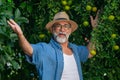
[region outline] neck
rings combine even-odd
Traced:
[[[64,43],[60,43],[61,47],[63,48],[67,48],[68,46],[68,41]]]

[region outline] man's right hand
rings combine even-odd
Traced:
[[[11,19],[7,21],[10,26],[15,33],[19,36],[19,35],[23,35],[23,33],[19,25],[12,19]]]

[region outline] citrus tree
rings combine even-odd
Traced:
[[[70,16],[70,18],[78,23],[78,28],[70,37],[70,41],[79,45],[87,45],[86,38],[95,43],[96,47],[96,50],[91,52],[94,56],[93,58],[88,60],[87,62],[82,64],[84,80],[119,80],[120,78],[119,73],[120,75],[120,55],[119,57],[120,51],[119,47],[120,45],[120,14],[120,5],[119,7],[120,1],[118,0],[5,0],[0,0],[0,53],[0,80],[12,80],[13,78],[17,80],[36,80],[38,79],[36,71],[34,66],[26,62],[24,54],[20,48],[18,43],[18,39],[16,35],[9,27],[7,23],[7,19],[12,18],[20,25],[23,31],[25,36],[30,43],[36,43],[40,41],[42,41],[49,42],[49,41],[51,37],[51,33],[45,29],[45,25],[51,20],[52,20],[55,14],[60,11],[64,11],[68,13]],[[91,26],[90,20],[90,16],[91,14],[94,18],[95,17],[98,10],[100,10],[99,15],[97,28],[93,30]]]
[[[7,20],[11,18],[15,19],[18,23],[18,24],[22,26],[21,24],[23,23],[27,23],[28,22],[27,18],[21,16],[21,13],[19,9],[17,8],[15,8],[13,1],[7,0],[9,1],[1,0],[0,1],[0,80],[11,80],[16,77],[16,75],[20,74],[19,73],[19,69],[20,70],[24,69],[21,67],[23,66],[22,61],[24,58],[24,56],[22,56],[21,51],[20,49],[19,51],[19,47],[17,41],[18,41],[17,36],[9,27],[7,23]],[[21,77],[20,75],[19,79]]]

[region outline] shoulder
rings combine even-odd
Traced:
[[[39,43],[32,44],[30,45],[41,46],[48,46],[48,43],[44,42],[37,42]]]
[[[70,43],[69,46],[73,48],[80,49],[78,50],[85,49],[88,47],[83,45],[78,45],[74,43]]]
[[[32,44],[30,45],[34,48],[46,48],[44,49],[49,48],[52,47],[48,44],[50,43],[43,42],[38,42],[40,43]]]
[[[83,46],[84,45],[78,45],[74,43],[69,43],[69,46],[72,47],[79,48]]]

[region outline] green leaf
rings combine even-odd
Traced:
[[[14,69],[18,70],[19,68],[19,66],[18,62],[17,62],[13,60],[12,62],[11,60],[11,63]]]
[[[0,71],[3,71],[4,69],[4,65],[0,64]]]
[[[27,9],[29,13],[31,13],[33,8],[32,7],[31,5],[27,5]]]
[[[11,33],[10,36],[12,42],[16,42],[14,41],[18,40],[17,34],[15,33]]]
[[[19,9],[17,8],[15,12],[15,18],[19,18],[21,15],[21,13]]]
[[[8,26],[7,21],[5,16],[2,16],[1,21],[0,19],[0,24],[6,26]]]
[[[6,1],[4,0],[0,0],[0,6]]]
[[[0,31],[0,42],[2,40],[9,39],[8,35],[1,30]]]
[[[4,55],[0,55],[0,64],[2,64],[4,66],[6,62],[5,56]]]
[[[0,5],[2,5],[2,0],[0,0]]]
[[[4,58],[8,61],[11,61],[12,59],[12,57],[6,53]]]
[[[11,3],[13,1],[11,0],[6,0]]]
[[[20,6],[23,10],[26,6],[26,2],[22,2],[20,5]]]
[[[13,10],[8,9],[10,10],[6,10],[2,13],[4,13],[5,17],[10,18],[13,16],[12,11]]]
[[[26,18],[24,17],[20,17],[16,19],[15,19],[18,23],[19,25],[23,23],[28,23],[30,21]]]

